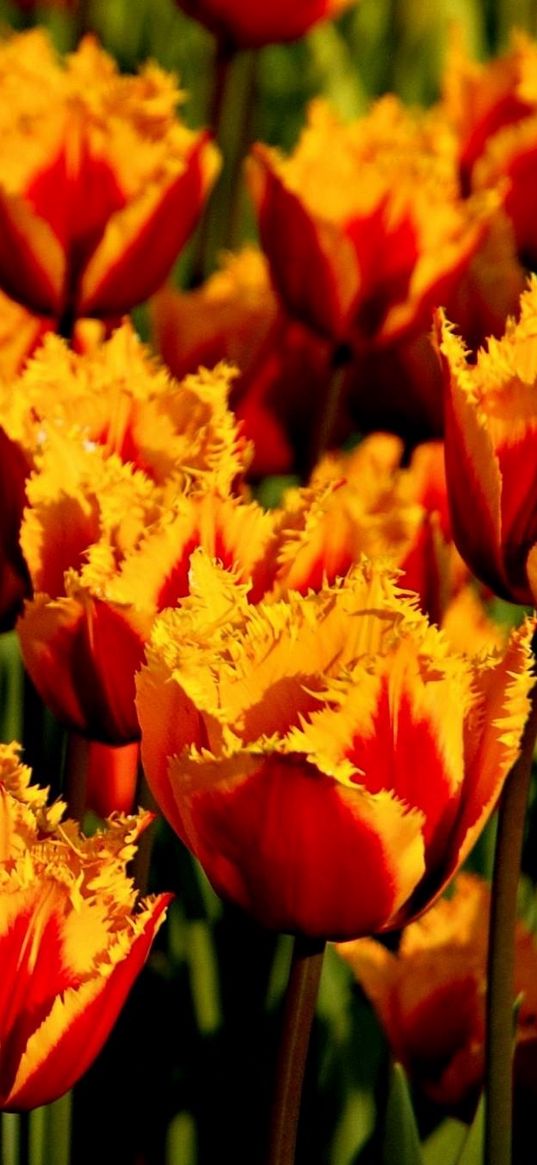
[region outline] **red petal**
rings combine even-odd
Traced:
[[[77,307],[77,315],[117,316],[122,315],[157,291],[164,282],[183,245],[193,229],[201,211],[206,192],[216,172],[216,163],[207,133],[200,136],[179,174],[147,202],[133,203],[111,217],[101,242],[89,262],[81,281]]]
[[[5,292],[33,312],[38,314],[58,316],[63,306],[63,293],[65,274],[65,255],[59,242],[48,224],[37,216],[21,198],[8,195],[0,189],[0,285]]]

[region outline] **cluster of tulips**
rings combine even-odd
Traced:
[[[441,99],[429,110],[411,110],[391,94],[379,99],[364,116],[348,123],[321,97],[312,103],[300,140],[288,156],[262,143],[241,142],[245,176],[260,238],[224,253],[217,270],[206,271],[203,226],[211,212],[232,219],[242,196],[236,168],[233,205],[217,199],[221,155],[211,132],[184,125],[177,79],[152,62],[126,76],[91,34],[62,59],[38,26],[0,42],[0,623],[5,633],[16,631],[24,667],[44,706],[84,751],[65,771],[63,799],[48,803],[12,740],[0,746],[0,1107],[9,1112],[44,1106],[73,1086],[101,1050],[171,903],[167,888],[150,896],[128,866],[152,813],[137,810],[144,774],[155,806],[201,865],[216,893],[271,931],[292,934],[307,967],[327,941],[335,943],[376,1008],[396,1059],[436,1105],[473,1114],[489,1057],[488,1164],[509,1165],[492,1098],[510,1085],[511,1061],[499,1066],[485,1018],[485,967],[506,983],[508,1048],[515,994],[517,1061],[528,1088],[537,1086],[537,945],[513,906],[535,730],[533,704],[537,587],[537,282],[530,273],[537,263],[537,44],[518,32],[503,56],[479,66],[453,40]],[[353,0],[298,0],[259,5],[237,0],[181,0],[181,7],[213,34],[219,82],[241,52],[301,37],[317,22],[340,16]],[[449,899],[439,897],[467,859],[498,805],[503,788],[508,847],[499,847],[493,888],[473,873],[461,874]],[[269,1165],[293,1165],[297,1115],[279,1088]],[[171,268],[200,221],[191,285],[178,289]],[[130,313],[147,302],[152,344],[141,341]],[[488,940],[490,899],[511,954]],[[511,631],[494,616],[498,598],[515,605]],[[499,883],[508,866],[514,889],[501,915]],[[512,789],[522,802],[516,829],[508,817]],[[87,837],[83,820],[90,809],[103,823]],[[311,1017],[299,1011],[293,1021],[307,1034]]]

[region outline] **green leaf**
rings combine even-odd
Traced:
[[[462,1149],[468,1130],[466,1125],[461,1121],[449,1118],[441,1122],[427,1139],[423,1147],[424,1165],[456,1165]]]
[[[385,1131],[382,1152],[382,1165],[424,1165],[419,1136],[406,1076],[401,1065],[395,1063],[392,1069],[385,1121]]]
[[[456,1161],[456,1165],[482,1165],[484,1153],[484,1099],[482,1096],[472,1124],[470,1127],[460,1155]]]

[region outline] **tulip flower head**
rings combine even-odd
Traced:
[[[223,363],[210,373],[202,369],[178,383],[141,342],[127,321],[106,341],[80,353],[73,352],[60,337],[49,335],[14,385],[6,386],[0,398],[0,418],[9,437],[24,450],[31,465],[55,434],[78,438],[86,447],[99,446],[105,455],[116,455],[124,463],[143,473],[165,493],[171,480],[188,485],[208,482],[224,495],[243,474],[252,453],[227,405],[234,370]]]
[[[258,48],[269,43],[291,41],[303,36],[311,27],[320,21],[336,17],[353,0],[294,0],[290,3],[283,0],[274,0],[270,3],[252,4],[245,0],[178,0],[179,5],[187,14],[206,26],[227,49],[243,48]]]
[[[60,338],[51,336],[23,375],[9,418],[9,433],[33,459],[34,468],[26,487],[28,503],[21,530],[21,543],[34,594],[17,626],[26,666],[44,700],[64,723],[91,738],[117,745],[138,739],[139,729],[134,704],[134,673],[143,658],[144,647],[156,612],[187,591],[188,557],[195,544],[205,544],[210,553],[244,557],[245,572],[255,571],[256,556],[272,530],[259,507],[244,505],[229,495],[248,458],[248,449],[226,404],[230,373],[223,368],[178,383],[153,362],[126,325],[101,347],[85,355],[74,354]]]
[[[398,952],[394,954],[374,940],[365,938],[338,947],[339,954],[348,962],[376,1010],[396,1059],[401,1061],[413,1079],[432,1100],[451,1109],[465,1101],[475,1102],[483,1080],[484,1066],[486,972],[490,894],[489,885],[475,875],[461,874],[449,899],[443,898],[421,918],[404,930]],[[516,1027],[516,1041],[535,1044],[537,1040],[537,944],[522,922],[518,922],[516,933],[515,995],[522,997]]]
[[[429,326],[432,307],[446,300],[481,244],[498,201],[464,201],[460,198],[452,151],[431,148],[427,126],[403,111],[395,99],[385,98],[365,117],[345,126],[323,101],[313,102],[307,126],[293,154],[288,159],[264,145],[255,146],[250,161],[251,186],[257,208],[262,244],[268,256],[274,283],[289,311],[332,342],[350,345],[363,353],[418,334]]]
[[[0,135],[3,163],[0,185],[0,287],[30,310],[62,321],[64,326],[81,316],[118,317],[151,294],[163,282],[196,221],[205,196],[218,168],[216,151],[205,134],[190,132],[179,120],[175,111],[180,97],[175,80],[154,65],[148,65],[135,77],[121,76],[112,60],[91,38],[84,38],[76,52],[60,63],[44,33],[36,30],[7,39],[0,47]]]
[[[47,808],[47,791],[30,784],[31,771],[20,763],[18,745],[0,745],[0,943],[2,970],[0,993],[0,1109],[28,1109],[48,1103],[68,1090],[90,1065],[110,1032],[133,981],[141,969],[171,896],[164,894],[136,903],[136,891],[125,870],[135,851],[137,837],[152,815],[111,818],[104,831],[86,839],[75,822],[62,820],[65,806],[59,801]]]
[[[398,927],[425,908],[463,861],[494,805],[518,749],[533,681],[530,669],[531,623],[514,635],[504,653],[472,661],[451,653],[443,636],[397,588],[390,573],[365,561],[335,585],[301,596],[294,592],[281,602],[248,605],[245,588],[198,550],[191,558],[190,597],[155,620],[146,665],[137,676],[137,703],[142,733],[142,761],[155,798],[176,831],[202,863],[216,890],[271,928],[318,937],[348,938]]]
[[[460,552],[474,573],[497,594],[516,603],[534,605],[537,593],[537,282],[534,278],[521,299],[520,321],[509,320],[501,340],[490,339],[487,347],[480,350],[474,363],[469,362],[464,344],[445,321],[439,316],[440,348],[444,359],[446,428],[445,441],[446,468],[454,537]]]

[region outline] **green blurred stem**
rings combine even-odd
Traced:
[[[319,940],[313,940],[296,936],[285,1000],[281,1038],[277,1066],[276,1084],[272,1116],[268,1165],[293,1165],[294,1161],[304,1074],[311,1031],[319,988],[325,944]]]
[[[78,43],[82,37],[93,30],[92,11],[92,0],[77,0],[76,6],[74,12],[74,31],[75,43]]]
[[[257,61],[256,52],[236,52],[224,43],[216,49],[210,119],[223,160],[222,169],[208,203],[198,235],[197,253],[194,260],[191,282],[196,285],[209,276],[215,267],[218,256],[224,250],[238,247],[241,236],[243,200],[242,167],[252,139],[252,133]]]
[[[134,881],[141,897],[147,894],[152,850],[155,837],[156,821],[153,821],[143,832],[138,842],[138,846],[133,865]],[[135,805],[136,809],[141,808],[148,809],[154,812],[157,808],[156,803],[148,786],[140,759],[138,763],[137,782]]]
[[[71,730],[68,735],[65,757],[63,777],[63,796],[67,804],[67,813],[69,817],[82,821],[86,806],[86,793],[89,741]]]
[[[18,1165],[30,1165],[30,1116],[29,1112],[21,1112],[19,1115],[19,1140]]]
[[[330,377],[326,393],[319,402],[318,414],[312,425],[311,438],[305,476],[309,476],[322,456],[330,447],[335,435],[339,411],[343,402],[345,383],[350,356],[350,352],[346,345],[342,344],[334,349],[331,362]]]
[[[537,736],[537,686],[532,691],[531,709],[524,733],[520,755],[507,779],[500,805],[492,890],[488,969],[486,1075],[485,1158],[487,1165],[510,1165],[512,1138],[512,1078],[515,933],[518,888],[525,819],[535,743]]]

